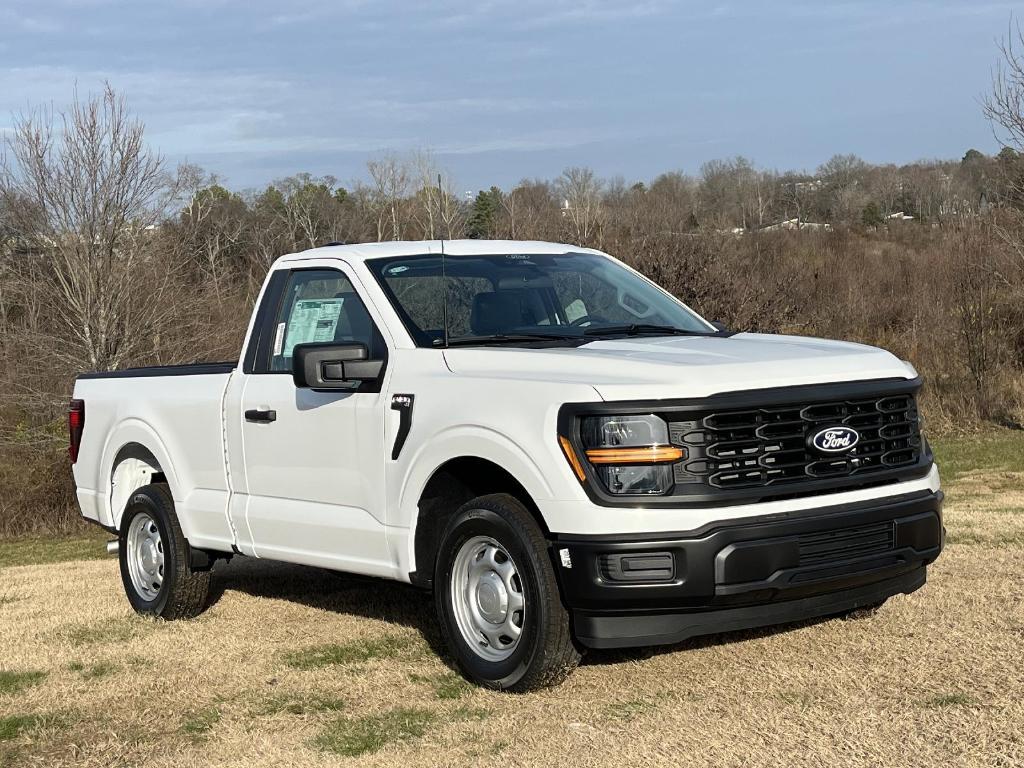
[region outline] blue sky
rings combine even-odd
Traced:
[[[232,188],[256,187],[294,172],[329,173],[344,181],[362,177],[366,160],[385,151],[431,150],[463,189],[512,184],[524,177],[554,177],[569,165],[588,165],[603,175],[644,181],[665,170],[697,171],[704,160],[744,154],[764,168],[814,168],[835,153],[855,153],[874,163],[957,157],[972,146],[991,153],[996,147],[978,104],[996,59],[995,40],[1006,32],[1015,3],[980,0],[705,2],[558,0],[404,2],[400,0],[319,0],[308,2],[205,0],[0,0],[0,131],[9,126],[11,113],[39,103],[66,104],[75,89],[93,91],[107,78],[146,122],[150,141],[172,161],[187,159],[219,174]]]

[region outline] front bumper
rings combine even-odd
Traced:
[[[697,530],[659,537],[557,536],[550,543],[565,602],[573,613],[575,634],[581,643],[594,648],[627,647],[674,643],[695,636],[825,616],[877,603],[893,595],[912,592],[925,583],[925,567],[939,555],[944,541],[941,491],[926,491],[853,504],[711,523]]]

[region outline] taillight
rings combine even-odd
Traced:
[[[71,462],[76,464],[77,460],[85,421],[85,404],[84,400],[78,399],[71,399],[68,412],[69,444],[68,452]]]

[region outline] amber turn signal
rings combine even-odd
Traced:
[[[569,440],[563,436],[559,436],[559,443],[567,460],[581,483],[586,482],[586,474]]]
[[[586,455],[588,460],[595,465],[624,464],[650,464],[674,462],[686,457],[684,449],[675,446],[655,445],[655,446],[620,448],[598,448],[587,450]]]

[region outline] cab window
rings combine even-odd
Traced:
[[[292,355],[296,345],[306,343],[361,343],[366,345],[371,359],[382,358],[386,355],[383,339],[348,277],[336,270],[323,269],[293,270],[285,284],[275,319],[270,328],[269,364],[264,372],[290,372],[292,368]]]

